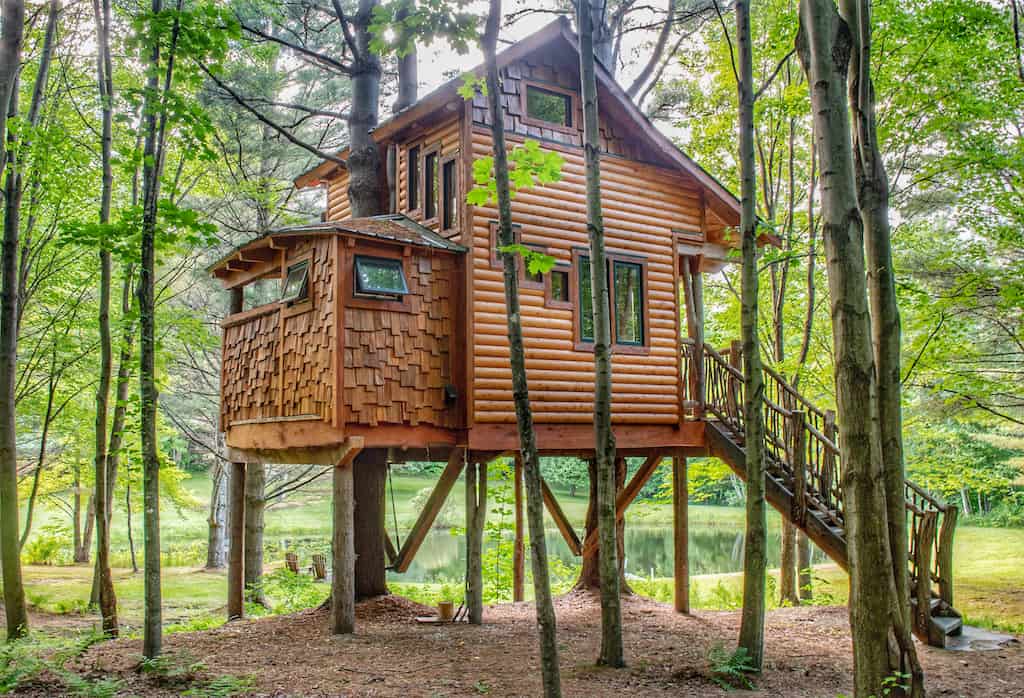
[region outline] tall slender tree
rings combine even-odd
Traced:
[[[758,334],[758,296],[759,284],[757,264],[756,165],[754,146],[754,99],[750,18],[750,0],[737,0],[734,5],[736,19],[738,64],[737,69],[739,155],[741,194],[741,215],[740,230],[742,246],[741,325],[744,384],[744,439],[746,455],[746,526],[744,554],[743,601],[738,647],[745,649],[751,665],[759,671],[763,663],[764,640],[766,549],[765,461],[763,408],[764,386]]]
[[[103,633],[114,638],[118,635],[117,605],[110,565],[109,516],[108,506],[113,502],[107,491],[113,489],[113,483],[108,481],[107,427],[109,399],[113,366],[110,316],[111,294],[112,258],[105,234],[100,236],[100,279],[98,320],[100,340],[100,367],[96,397],[94,474],[97,553],[95,569]],[[99,223],[102,228],[110,225],[113,182],[112,158],[113,84],[110,50],[110,25],[111,17],[110,0],[93,0],[93,5],[97,42],[97,82],[102,115],[101,138],[101,181]]]
[[[501,16],[501,0],[490,0],[489,11],[481,43],[485,59],[485,83],[491,123],[495,192],[498,208],[498,229],[504,272],[504,284],[514,401],[526,491],[530,552],[539,638],[543,687],[546,698],[561,697],[561,687],[555,613],[550,585],[543,513],[543,499],[539,458],[529,393],[518,283],[517,265],[524,262],[518,259],[513,249],[515,241],[512,226],[510,179],[503,118],[500,79],[496,56]]]
[[[600,145],[598,101],[595,59],[595,37],[601,30],[599,21],[605,5],[599,0],[581,0],[577,3],[581,90],[583,105],[584,149],[587,209],[587,229],[590,247],[595,376],[594,407],[595,446],[602,619],[602,642],[598,664],[621,668],[625,663],[622,635],[622,621],[616,525],[615,437],[612,428],[612,382],[609,290],[601,199]]]

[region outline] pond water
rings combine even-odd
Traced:
[[[696,575],[737,572],[742,571],[743,543],[743,529],[741,525],[703,522],[699,524],[691,523],[689,533],[690,574]],[[407,572],[403,574],[388,573],[391,580],[406,582],[442,582],[460,579],[465,571],[465,545],[463,536],[453,536],[449,530],[434,529],[428,535]],[[671,526],[631,525],[627,524],[625,531],[626,573],[643,577],[672,577],[674,564],[673,533]],[[549,553],[568,565],[577,565],[580,561],[572,554],[558,530],[549,530],[546,537]],[[770,527],[767,541],[769,569],[779,565],[780,533],[778,527]],[[813,562],[824,561],[824,556],[815,548]]]

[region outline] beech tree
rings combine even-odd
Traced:
[[[763,409],[764,389],[758,330],[758,294],[756,188],[754,141],[754,98],[750,20],[750,0],[736,0],[734,7],[736,17],[738,65],[737,70],[739,155],[741,194],[741,213],[740,230],[742,249],[741,329],[744,382],[744,431],[746,482],[746,529],[744,551],[743,602],[738,646],[745,650],[751,665],[759,671],[763,663],[766,567],[765,440]]]

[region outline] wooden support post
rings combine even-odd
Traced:
[[[657,454],[648,457],[634,475],[630,481],[619,493],[616,499],[616,522],[623,520],[625,511],[634,500],[662,460],[662,454]],[[597,529],[595,528],[586,535],[583,547],[583,556],[590,556],[596,548],[598,543]]]
[[[728,380],[728,410],[730,419],[734,422],[733,427],[740,427],[744,424],[741,418],[743,406],[740,397],[740,387],[739,380],[733,375],[729,373]],[[742,374],[742,342],[735,340],[731,342],[729,358],[729,365]]]
[[[914,547],[915,563],[917,572],[914,593],[916,600],[913,623],[915,635],[922,641],[930,645],[943,646],[944,640],[940,637],[936,637],[937,633],[932,632],[931,613],[931,557],[936,533],[937,511],[925,511],[922,517]]]
[[[448,462],[428,500],[398,554],[393,568],[398,572],[406,572],[431,527],[437,515],[443,506],[452,487],[457,480],[463,468],[465,454],[462,448],[453,448]]]
[[[791,517],[792,522],[801,527],[806,526],[807,502],[807,490],[808,486],[806,464],[806,445],[805,414],[800,410],[795,410],[790,413],[789,438],[789,456],[794,478],[794,496]]]
[[[838,492],[839,482],[833,482],[836,478],[836,466],[837,452],[829,448],[825,447],[822,469],[822,490],[821,494],[827,507],[832,508],[836,499],[834,495]],[[832,410],[826,410],[823,425],[825,435],[834,445],[838,445],[838,432],[836,424],[836,413]]]
[[[696,256],[684,260],[684,274],[688,276],[687,287],[687,293],[693,297],[687,299],[687,314],[688,332],[694,343],[694,355],[691,365],[693,398],[698,403],[697,414],[703,419],[705,403],[704,337],[703,278],[699,269],[700,259]]]
[[[515,457],[514,474],[515,537],[513,555],[513,602],[520,602],[524,600],[524,563],[523,494],[523,466],[521,454],[517,453]]]
[[[228,598],[227,605],[228,620],[241,619],[244,614],[244,547],[245,507],[245,487],[246,465],[241,462],[232,462],[229,480],[229,496],[228,500],[229,520]]]
[[[385,515],[385,488],[387,473],[387,453],[385,449],[372,448],[363,450],[355,460],[353,466],[353,483],[355,503],[354,515],[356,563],[355,573],[356,599],[363,599],[387,594],[385,547],[381,540],[386,538]]]
[[[953,539],[958,517],[958,508],[954,505],[948,505],[943,514],[942,521],[939,531],[937,563],[939,579],[939,592],[942,600],[951,606],[953,605]]]
[[[543,500],[548,510],[573,554],[578,557],[582,552],[582,547],[579,539],[576,533],[564,512],[561,508],[546,482],[544,479],[541,480]]]
[[[685,456],[680,453],[673,456],[672,462],[674,548],[674,595],[675,611],[688,614],[690,610],[689,584],[688,537],[688,490],[687,461]]]
[[[351,460],[335,465],[333,469],[333,526],[332,545],[331,630],[332,634],[352,634],[355,629],[355,557],[354,534],[354,503],[353,466]]]
[[[478,625],[482,624],[483,596],[482,554],[484,525],[486,514],[487,478],[487,462],[479,463],[471,458],[466,467],[465,495],[466,501],[466,539],[467,547],[466,558],[467,562],[466,573],[466,601],[469,623]]]

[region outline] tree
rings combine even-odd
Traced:
[[[594,413],[602,619],[602,644],[598,663],[614,667],[625,666],[622,636],[622,623],[616,526],[615,440],[611,422],[612,378],[610,343],[610,304],[605,252],[603,219],[601,210],[599,120],[595,60],[597,23],[603,9],[601,2],[594,6],[587,0],[578,2],[578,19],[581,91],[583,104],[584,144],[587,208],[587,230],[590,242],[591,275],[595,376]]]
[[[100,339],[100,366],[96,400],[94,479],[95,522],[97,543],[96,570],[98,597],[104,635],[114,637],[118,635],[117,605],[109,558],[110,547],[109,536],[110,515],[108,508],[113,502],[108,490],[113,490],[113,483],[107,481],[108,469],[107,437],[108,407],[113,363],[110,318],[112,259],[109,247],[102,245],[99,252],[100,268],[99,313],[98,320]],[[109,27],[111,22],[110,0],[93,0],[98,52],[97,61],[97,81],[102,114],[101,143],[102,174],[99,219],[100,226],[110,225],[113,183],[112,156],[113,85]]]
[[[759,671],[763,663],[764,640],[766,545],[765,462],[765,438],[763,409],[764,389],[758,332],[758,294],[756,188],[754,141],[754,100],[749,0],[737,0],[735,4],[738,56],[737,78],[739,111],[739,156],[741,190],[742,294],[741,324],[744,385],[744,439],[746,458],[746,528],[744,552],[743,601],[738,647],[745,650],[751,665]]]
[[[833,0],[801,0],[797,48],[811,91],[818,156],[821,164],[822,223],[832,308],[836,392],[842,459],[842,473],[850,578],[850,617],[853,642],[855,691],[857,696],[880,695],[887,678],[900,668],[891,663],[888,644],[890,629],[899,622],[889,534],[875,396],[876,384],[865,276],[863,224],[858,206],[846,89],[848,61],[853,46],[850,29],[837,12]],[[915,690],[922,690],[918,669],[914,677]],[[906,639],[897,631],[897,642]]]
[[[508,155],[505,138],[499,72],[496,57],[501,11],[501,0],[491,0],[481,44],[485,59],[484,87],[490,112],[493,159],[474,162],[474,176],[478,186],[470,193],[469,204],[482,203],[496,198],[499,213],[498,230],[501,256],[504,267],[504,285],[514,400],[525,484],[532,570],[541,659],[542,681],[546,698],[561,696],[556,623],[548,572],[540,465],[530,401],[520,306],[517,268],[520,263],[551,267],[552,260],[536,260],[528,249],[516,245],[512,227],[511,196]],[[539,180],[543,183],[560,177],[561,157],[551,153],[543,157],[517,159],[517,170],[522,162],[525,171],[517,175],[516,182]],[[539,154],[535,142],[518,152]],[[540,164],[523,177],[530,162]],[[517,253],[524,255],[521,261],[517,257]],[[463,96],[472,96],[471,90]]]

